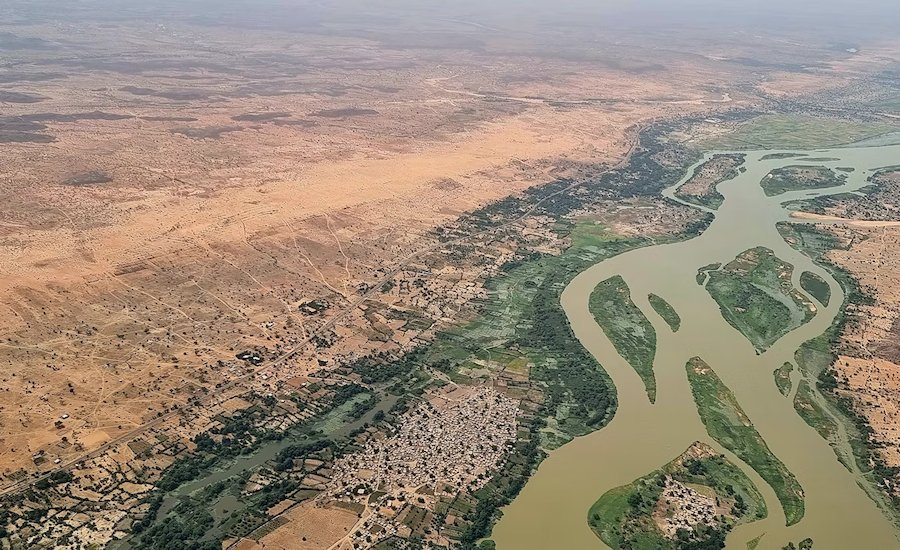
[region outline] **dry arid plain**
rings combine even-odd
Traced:
[[[840,351],[834,368],[839,384],[838,391],[853,400],[871,428],[878,455],[889,467],[900,467],[900,346],[900,270],[897,263],[900,255],[900,213],[897,209],[900,204],[900,170],[890,169],[873,175],[872,182],[878,190],[866,197],[853,197],[829,202],[818,215],[839,221],[838,225],[825,225],[821,228],[837,238],[841,247],[828,253],[830,261],[851,273],[868,299],[861,303],[849,306],[850,320],[842,330]],[[899,488],[892,486],[891,490],[897,494]]]
[[[721,121],[737,113],[766,113],[783,107],[827,113],[811,103],[825,104],[840,118],[847,96],[880,92],[877,76],[900,63],[900,43],[874,32],[866,46],[844,47],[816,32],[790,39],[782,28],[740,30],[721,25],[685,33],[651,25],[639,31],[618,26],[614,15],[602,25],[582,23],[577,11],[508,13],[473,5],[461,12],[411,3],[388,11],[382,3],[311,4],[301,11],[289,2],[243,3],[164,2],[153,8],[130,2],[112,9],[103,2],[55,3],[16,1],[0,4],[0,265],[0,490],[12,493],[59,466],[82,466],[81,474],[103,479],[140,455],[158,472],[196,445],[195,436],[260,396],[290,385],[315,402],[315,383],[346,362],[375,353],[403,353],[472,314],[471,303],[485,296],[484,281],[517,251],[505,244],[492,249],[494,264],[453,263],[441,231],[474,209],[555,180],[585,181],[625,162],[638,146],[638,132],[660,122],[693,116],[708,140],[730,131]],[[862,347],[897,334],[895,271],[883,243],[896,247],[896,228],[859,229],[871,238],[833,258],[879,292],[873,324],[862,326]],[[306,504],[288,509],[283,526],[240,547],[322,548],[348,541],[358,517],[344,509]],[[667,234],[695,219],[666,202],[609,202],[605,209],[581,213],[625,236]],[[896,401],[896,348],[872,358],[840,357],[851,389],[876,375],[856,361],[888,361],[890,369],[868,399]],[[74,518],[71,545],[104,544],[123,529],[114,513],[106,524]],[[553,254],[564,248],[535,218],[522,223],[520,235]],[[896,442],[896,412],[883,405],[870,420],[878,433]],[[123,474],[130,503],[152,487]],[[288,403],[280,411],[287,424],[312,413]],[[411,332],[397,312],[431,321]],[[102,500],[101,483],[94,483],[84,499]],[[879,257],[882,271],[856,268]],[[166,452],[147,457],[154,444]]]

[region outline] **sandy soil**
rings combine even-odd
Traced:
[[[900,347],[897,342],[900,331],[900,230],[893,224],[889,227],[870,227],[851,229],[833,228],[837,232],[853,232],[853,245],[847,250],[835,250],[828,255],[838,265],[850,271],[858,280],[863,289],[874,298],[874,304],[862,306],[850,311],[851,319],[842,335],[842,352],[834,366],[839,380],[846,382],[843,393],[851,397],[874,431],[873,439],[877,444],[877,451],[889,466],[900,466],[900,410],[897,406],[900,393]]]
[[[857,220],[835,216],[799,211],[790,213],[792,218],[828,222],[834,222],[853,227],[864,228],[891,227],[900,227],[900,221]]]
[[[310,502],[299,505],[286,512],[282,517],[290,522],[275,530],[261,539],[255,544],[247,546],[245,550],[322,550],[330,547],[349,533],[350,529],[357,523],[358,519],[355,514],[347,510],[339,508],[320,507]]]

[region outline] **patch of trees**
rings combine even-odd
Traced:
[[[348,414],[350,418],[355,420],[361,418],[376,405],[377,401],[375,397],[371,395],[364,400],[356,403]]]
[[[0,539],[8,536],[7,526],[12,522],[13,518],[12,513],[7,509],[3,507],[0,507]]]
[[[158,492],[154,492],[149,500],[149,507],[143,518],[139,521],[135,522],[132,527],[132,531],[134,534],[138,534],[153,525],[159,510],[163,502],[163,495]]]
[[[693,530],[683,529],[679,529],[676,534],[675,543],[676,550],[722,550],[725,546],[726,530],[699,524]]]
[[[416,369],[423,354],[423,348],[418,348],[397,359],[391,356],[385,356],[381,354],[374,356],[362,358],[354,362],[350,367],[354,372],[360,375],[362,382],[367,384],[384,383],[409,374]]]
[[[713,215],[707,213],[702,219],[692,221],[685,226],[684,233],[690,236],[697,236],[703,233],[710,225],[714,219]]]
[[[566,316],[559,302],[556,275],[546,279],[538,289],[531,306],[533,319],[532,327],[525,333],[519,345],[547,350],[556,358],[555,366],[535,368],[533,373],[536,378],[547,383],[547,407],[549,415],[553,415],[562,403],[570,405],[570,415],[582,420],[589,427],[601,426],[610,418],[615,406],[614,391],[608,378],[594,358],[585,350],[573,335]]]
[[[811,550],[813,547],[813,539],[807,538],[800,541],[799,545],[796,545],[792,542],[790,542],[786,545],[782,547],[782,550]]]
[[[283,500],[299,486],[298,481],[287,479],[274,482],[268,485],[258,492],[254,497],[255,503],[258,510],[266,510]]]
[[[314,442],[294,444],[284,448],[277,454],[275,470],[281,472],[290,469],[293,465],[293,461],[298,458],[302,458],[329,448],[333,446],[333,442],[327,439],[323,439]]]
[[[213,454],[203,454],[199,453],[186,456],[178,460],[167,469],[157,484],[157,487],[164,491],[170,491],[175,489],[185,482],[199,477],[201,473],[214,465],[219,458]]]
[[[353,383],[339,386],[331,388],[333,392],[331,403],[333,407],[337,407],[347,402],[358,394],[366,392],[366,388],[357,384]]]
[[[221,550],[221,544],[218,540],[202,541],[205,534],[214,524],[213,517],[203,509],[190,509],[183,514],[173,515],[166,518],[158,524],[147,529],[135,542],[133,546],[134,550]]]
[[[73,474],[67,470],[58,470],[51,473],[48,477],[38,480],[34,485],[35,488],[41,490],[45,490],[70,481],[74,478]]]

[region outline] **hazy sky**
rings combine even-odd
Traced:
[[[499,30],[513,31],[538,26],[570,26],[598,30],[663,30],[670,32],[701,30],[705,32],[764,31],[801,35],[813,32],[836,41],[859,40],[888,37],[900,38],[900,0],[76,0],[61,2],[57,0],[8,0],[0,3],[0,20],[10,21],[26,17],[49,21],[92,17],[108,20],[136,17],[199,23],[274,27],[284,30],[302,30],[324,23],[350,23],[361,28],[369,23],[385,28],[393,22],[404,27],[441,18],[458,19],[495,26]]]

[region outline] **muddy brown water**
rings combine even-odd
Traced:
[[[773,370],[791,360],[800,344],[825,332],[839,312],[844,292],[831,275],[787,244],[775,227],[790,215],[782,203],[802,198],[851,191],[862,187],[874,169],[900,163],[900,145],[808,151],[809,155],[839,160],[813,163],[831,167],[850,166],[857,168],[840,187],[766,197],[759,182],[773,168],[804,163],[802,158],[760,160],[765,155],[782,151],[747,152],[745,173],[718,186],[725,199],[709,229],[690,241],[641,248],[598,263],[577,276],[562,293],[562,303],[576,336],[609,373],[616,387],[619,405],[611,424],[551,453],[515,500],[505,510],[492,535],[500,550],[597,549],[607,548],[587,525],[588,508],[604,493],[655,470],[679,455],[694,441],[704,441],[723,452],[750,477],[763,494],[770,512],[766,519],[737,527],[727,538],[727,548],[744,549],[746,542],[764,534],[758,549],[776,548],[812,536],[817,550],[882,549],[900,548],[900,541],[890,520],[863,489],[860,475],[839,463],[832,448],[794,412],[791,399],[780,394],[773,380]],[[760,356],[749,341],[724,320],[716,303],[695,279],[698,269],[712,263],[726,263],[745,250],[760,246],[770,248],[782,259],[794,265],[794,285],[800,290],[799,275],[806,269],[827,280],[833,296],[827,308],[808,295],[819,311],[811,321],[786,335]],[[793,472],[805,492],[806,515],[797,525],[786,527],[783,511],[771,488],[747,465],[715,442],[707,433],[697,413],[685,371],[685,363],[693,356],[702,357],[730,389],[774,454]],[[631,289],[634,301],[656,328],[658,345],[654,367],[658,388],[657,404],[651,406],[639,376],[618,354],[588,309],[589,296],[597,284],[614,275],[622,275]],[[675,335],[647,302],[648,293],[656,293],[672,305],[682,318],[681,329]],[[663,193],[671,198],[677,184]],[[845,442],[840,452],[848,453]]]

